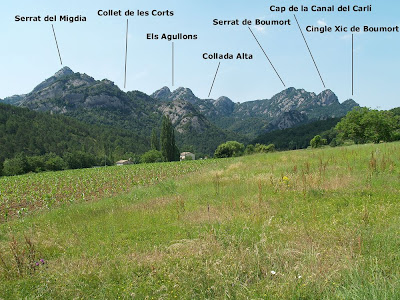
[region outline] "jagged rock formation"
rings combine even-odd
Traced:
[[[308,117],[304,114],[303,114],[296,110],[292,110],[292,111],[285,112],[282,114],[276,119],[269,124],[264,132],[268,132],[276,130],[281,130],[294,127],[305,123],[308,121]]]
[[[162,114],[169,115],[177,131],[178,144],[190,146],[197,151],[208,155],[212,154],[217,146],[228,139],[245,141],[247,139],[219,128],[213,124],[203,115],[197,109],[192,103],[183,99],[182,95],[188,95],[189,89],[183,89],[172,92],[166,87],[157,92],[157,97],[167,97],[172,95],[173,101],[165,101],[153,98],[139,91],[135,91],[126,93],[120,90],[113,82],[106,79],[99,81],[85,74],[75,73],[68,67],[64,67],[54,75],[38,85],[29,94],[7,98],[3,102],[41,112],[49,112],[53,114],[61,114],[72,117],[87,123],[105,125],[132,131],[144,138],[149,139],[152,128],[159,128]],[[186,99],[193,101],[197,98],[192,94],[189,98],[185,96]]]
[[[289,88],[268,99],[237,103],[226,97],[221,97],[217,99],[199,99],[190,89],[181,87],[172,92],[168,87],[164,87],[149,96],[138,91],[134,91],[126,93],[120,90],[113,82],[106,79],[102,80],[97,80],[85,74],[75,73],[67,67],[65,67],[38,85],[29,94],[12,96],[1,101],[2,102],[35,110],[71,116],[87,123],[106,125],[133,131],[148,139],[152,128],[158,128],[162,114],[168,115],[177,131],[178,142],[182,145],[191,146],[200,151],[209,154],[213,152],[219,143],[234,139],[244,142],[263,133],[274,130],[288,128],[314,120],[325,119],[344,115],[358,104],[352,100],[348,100],[340,104],[335,94],[331,90],[326,90],[317,95],[301,89]]]
[[[331,118],[345,115],[349,111],[358,104],[352,100],[348,100],[340,104],[336,95],[330,90],[326,90],[317,95],[311,92],[308,92],[303,89],[288,88],[269,99],[250,101],[242,103],[235,103],[227,97],[221,97],[216,100],[210,99],[198,99],[189,88],[179,88],[173,92],[164,87],[151,96],[166,102],[172,102],[178,99],[184,100],[193,104],[198,111],[221,128],[254,137],[265,132],[281,128],[287,128],[302,124],[308,121]]]

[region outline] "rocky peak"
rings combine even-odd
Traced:
[[[164,100],[168,100],[171,94],[171,93],[170,89],[166,86],[163,87],[152,94],[151,97],[155,99]]]
[[[345,101],[342,104],[342,106],[346,107],[349,111],[350,110],[355,107],[359,107],[359,104],[352,99],[349,99]]]
[[[233,103],[233,101],[227,97],[223,96],[219,97],[215,102],[216,104],[219,103]]]
[[[194,95],[191,89],[182,87],[177,88],[172,94],[176,97],[181,96],[194,96]]]
[[[334,104],[339,103],[337,96],[329,89],[322,91],[316,98],[317,100],[317,104],[321,106],[328,106]]]
[[[297,90],[297,89],[293,87],[290,87],[286,89],[275,95],[270,99],[273,101],[278,101],[278,102],[283,99],[293,98],[295,97],[299,97],[306,91],[302,90]]]
[[[107,85],[109,85],[114,86],[114,82],[110,80],[106,79],[104,79],[100,82]]]
[[[68,67],[66,66],[64,67],[57,72],[55,73],[54,77],[58,78],[74,74],[74,72]]]
[[[226,114],[230,114],[234,111],[235,105],[233,101],[227,97],[223,96],[219,98],[214,102],[214,106],[220,111],[221,111]]]
[[[182,99],[191,103],[195,103],[198,99],[189,88],[185,88],[181,87],[177,89],[170,95],[171,100],[173,100]]]

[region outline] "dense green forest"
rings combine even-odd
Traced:
[[[134,153],[139,155],[150,149],[150,140],[144,139],[130,131],[104,126],[86,124],[71,118],[60,115],[52,115],[48,113],[43,113],[35,112],[25,108],[14,107],[10,105],[0,104],[0,163],[3,163],[5,159],[13,158],[22,153],[27,156],[41,156],[51,153],[63,157],[68,154],[80,152],[90,154],[95,160],[99,160],[104,164],[105,157],[111,163],[122,158],[128,157]]]
[[[331,119],[317,121],[296,127],[291,128],[282,130],[273,131],[260,136],[255,139],[252,143],[255,144],[259,143],[268,145],[269,144],[274,144],[277,150],[286,150],[301,149],[306,148],[310,145],[310,141],[313,137],[317,135],[321,135],[328,140],[329,144],[336,136],[332,129],[337,125],[341,118],[329,118]]]
[[[177,159],[179,152],[178,147],[174,144],[170,152],[174,154],[174,158],[158,153],[157,148],[162,145],[157,142],[158,138],[157,129],[153,127],[153,143],[157,145],[151,146],[150,137],[144,138],[142,134],[129,130],[103,125],[88,124],[70,117],[62,115],[31,111],[27,108],[22,108],[0,103],[0,175],[11,175],[48,170],[52,171],[66,169],[84,168],[99,165],[110,165],[121,159],[130,159],[135,163],[151,161],[169,161]],[[327,144],[334,146],[346,143],[354,143],[358,144],[372,142],[391,141],[400,140],[400,108],[389,111],[379,111],[366,108],[357,108],[350,112],[344,117],[317,121],[296,127],[267,133],[256,138],[251,144],[274,145],[274,149],[281,150],[302,149],[310,146],[310,141],[318,135]],[[221,131],[214,131],[212,125],[205,134],[193,132],[189,140],[182,139],[179,133],[177,135],[181,151],[193,151],[192,139],[204,146],[212,146],[217,149]],[[147,153],[146,158],[139,157],[151,148],[154,153]],[[168,141],[175,141],[175,131],[170,131],[172,138]],[[237,139],[247,145],[245,139]],[[197,152],[197,157],[202,157],[201,153]],[[238,136],[232,136],[232,142]],[[206,148],[200,149],[206,154]]]

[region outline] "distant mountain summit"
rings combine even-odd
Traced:
[[[198,111],[221,128],[254,137],[262,133],[278,129],[285,129],[311,121],[343,116],[349,111],[359,105],[352,100],[347,100],[341,104],[335,94],[329,89],[322,92],[318,95],[312,92],[308,92],[303,89],[288,88],[268,99],[251,101],[240,103],[235,103],[230,99],[226,97],[221,97],[216,100],[210,99],[201,99],[195,96],[191,90],[187,88],[179,88],[172,92],[166,86],[152,94],[152,97],[164,101],[169,102],[179,99],[190,102]]]
[[[349,111],[358,105],[353,99],[340,103],[336,95],[330,89],[317,94],[302,89],[288,88],[269,99],[257,100],[240,103],[236,103],[227,97],[222,96],[217,99],[199,99],[190,88],[180,87],[173,91],[166,87],[159,89],[150,96],[138,91],[126,92],[121,90],[111,81],[106,79],[96,80],[88,75],[74,72],[69,67],[64,67],[52,76],[36,86],[30,93],[23,95],[16,95],[5,99],[0,102],[28,108],[35,111],[49,112],[53,114],[63,114],[91,124],[105,125],[133,131],[145,140],[149,140],[152,128],[159,128],[161,116],[165,115],[169,116],[177,131],[178,144],[202,153],[211,154],[219,144],[228,140],[248,141],[263,133],[275,130],[288,128],[316,120],[343,116]]]
[[[169,116],[178,133],[177,138],[179,144],[200,153],[211,155],[219,144],[229,139],[246,141],[246,138],[219,128],[198,111],[197,107],[191,103],[197,99],[189,89],[179,89],[172,92],[166,87],[161,89],[151,97],[139,91],[125,92],[121,90],[110,80],[96,80],[88,75],[74,72],[69,67],[65,67],[38,85],[29,93],[25,95],[18,95],[4,99],[3,102],[37,111],[69,116],[90,124],[111,126],[117,129],[131,130],[134,134],[149,142],[149,138],[153,128],[159,129],[162,114]]]
[[[169,100],[171,93],[170,89],[166,86],[157,91],[152,94],[151,97],[165,101],[169,101]]]

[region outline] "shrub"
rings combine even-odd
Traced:
[[[243,154],[244,150],[244,146],[243,144],[236,141],[229,141],[220,145],[219,145],[214,154],[215,158],[224,158],[241,156]]]
[[[399,128],[398,122],[399,118],[390,111],[383,111],[373,110],[366,108],[357,108],[350,112],[337,124],[336,129],[339,133],[339,137],[344,140],[352,140],[357,144],[361,144],[370,142],[377,143],[381,141],[388,142],[392,141],[396,139],[396,132]]]
[[[11,159],[6,159],[3,164],[3,174],[8,176],[25,174],[25,173],[29,172],[29,165],[26,156],[22,154],[18,154],[15,158]]]
[[[251,144],[247,145],[247,146],[244,152],[245,155],[250,155],[254,153],[255,151],[255,146]]]
[[[46,155],[46,159],[45,166],[46,170],[53,171],[59,171],[65,169],[66,167],[65,161],[59,156],[53,153],[49,153],[51,154]]]
[[[275,150],[275,145],[273,144],[266,145],[262,144],[256,144],[255,148],[255,152],[260,153],[265,153],[274,152]]]
[[[157,150],[150,150],[142,155],[141,158],[141,162],[144,163],[151,163],[162,162],[163,160],[163,156],[161,152]]]
[[[314,148],[318,148],[322,146],[322,145],[326,145],[327,144],[327,140],[322,138],[321,137],[320,135],[316,135],[310,142],[311,147]]]
[[[31,157],[27,157],[27,160],[29,165],[30,171],[35,172],[41,172],[45,170],[45,161],[44,156],[29,156]]]
[[[75,152],[71,153],[69,152],[64,154],[63,158],[66,164],[69,169],[74,169],[89,168],[95,165],[96,163],[96,158],[92,155],[88,153],[80,151]]]

